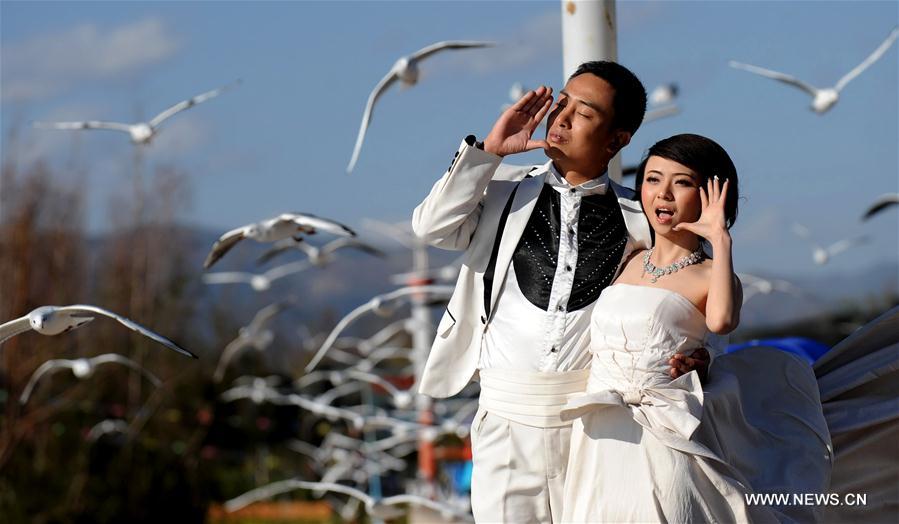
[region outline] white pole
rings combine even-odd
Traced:
[[[617,61],[616,0],[561,0],[564,82],[573,74],[579,65],[585,62],[599,60]],[[617,182],[622,182],[620,155],[616,155],[609,164],[609,177]]]

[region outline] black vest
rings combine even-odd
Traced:
[[[576,311],[594,302],[605,287],[610,284],[617,271],[628,237],[626,226],[614,191],[610,187],[604,195],[596,194],[582,197],[578,219],[577,262],[574,271],[574,282],[567,306],[567,311]],[[544,310],[548,309],[550,294],[557,265],[560,237],[561,195],[551,186],[545,183],[512,258],[518,284],[524,295],[532,304]]]

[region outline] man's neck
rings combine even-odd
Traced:
[[[586,170],[582,170],[575,168],[564,168],[559,166],[557,162],[553,161],[553,165],[559,174],[572,186],[576,186],[597,178],[598,178],[607,172],[607,165],[602,166],[600,170],[589,172]]]

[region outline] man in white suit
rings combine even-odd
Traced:
[[[544,86],[529,92],[501,115],[482,144],[473,136],[466,137],[450,167],[413,214],[414,233],[440,248],[467,251],[455,290],[443,316],[420,383],[420,393],[435,397],[453,396],[477,375],[481,386],[480,404],[471,431],[473,456],[472,507],[477,522],[556,522],[560,518],[562,487],[567,466],[570,426],[559,418],[559,411],[569,397],[584,391],[590,360],[590,316],[594,302],[634,250],[651,247],[650,230],[634,192],[609,180],[606,170],[611,158],[628,143],[644,117],[647,97],[643,85],[629,70],[613,62],[588,62],[578,67],[553,105],[552,89]],[[503,166],[503,156],[543,148],[550,160],[542,166]],[[707,365],[707,355],[672,359],[672,377]],[[532,140],[532,133],[551,108],[545,140]]]

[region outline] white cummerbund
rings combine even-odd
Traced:
[[[563,421],[560,417],[561,410],[570,399],[584,393],[589,373],[589,369],[566,372],[540,372],[514,371],[495,369],[483,369],[479,371],[481,390],[479,400],[480,407],[490,412],[512,421],[531,426],[548,428],[571,425],[571,421]]]

